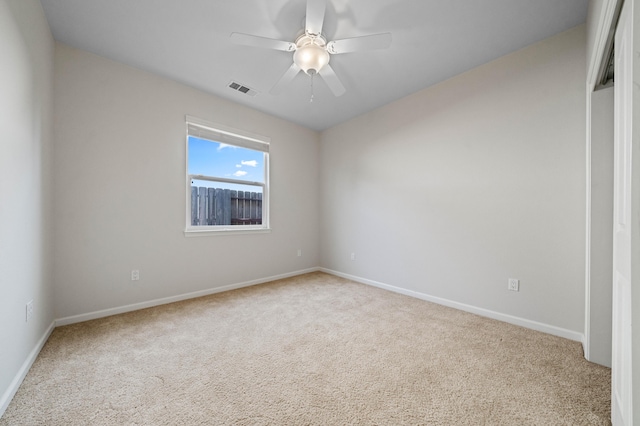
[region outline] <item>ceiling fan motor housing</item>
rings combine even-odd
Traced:
[[[330,55],[327,50],[325,38],[321,35],[316,36],[305,33],[300,36],[296,41],[296,50],[294,53],[293,59],[300,69],[309,75],[313,75],[319,72],[323,67],[329,63]]]

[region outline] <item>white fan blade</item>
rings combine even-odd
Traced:
[[[322,30],[326,6],[326,0],[307,0],[305,31],[310,34],[315,35],[320,35]]]
[[[390,47],[392,39],[391,33],[382,33],[377,34],[331,41],[327,44],[327,51],[332,54],[339,54],[365,50],[383,49]]]
[[[291,83],[301,69],[299,68],[297,64],[293,63],[289,69],[284,73],[274,87],[269,91],[273,95],[277,95],[281,93],[284,87]]]
[[[297,48],[294,43],[278,40],[258,36],[234,32],[230,36],[231,40],[237,44],[255,47],[265,48],[291,52]]]
[[[328,64],[321,69],[319,73],[333,93],[337,98],[346,92],[346,90],[342,83],[335,73],[331,66]]]

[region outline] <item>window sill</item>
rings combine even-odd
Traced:
[[[203,237],[212,236],[231,235],[256,234],[271,233],[271,228],[234,229],[229,228],[213,229],[210,228],[204,229],[191,228],[193,229],[186,229],[184,232],[185,237],[189,238],[194,237]]]

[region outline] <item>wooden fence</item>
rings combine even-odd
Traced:
[[[191,226],[220,225],[258,225],[262,224],[262,193],[215,188],[199,187],[191,186]]]

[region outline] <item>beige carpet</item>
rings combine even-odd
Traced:
[[[55,329],[2,419],[0,425],[403,425],[589,425],[610,424],[610,370],[584,361],[581,344],[319,273],[315,273],[271,283]]]

